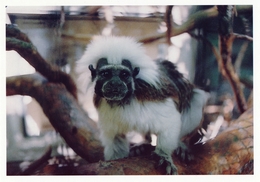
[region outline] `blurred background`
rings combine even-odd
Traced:
[[[36,47],[44,59],[58,66],[65,72],[69,74],[75,79],[75,63],[83,54],[87,45],[94,36],[101,35],[133,36],[138,40],[161,33],[166,33],[167,29],[165,17],[167,6],[66,6],[24,7],[6,6],[6,24],[16,24],[21,31],[25,33]],[[209,138],[214,137],[227,122],[239,116],[232,90],[229,84],[219,73],[217,61],[210,47],[202,40],[193,38],[188,32],[170,38],[170,44],[163,38],[145,43],[146,52],[152,59],[168,59],[177,65],[179,71],[194,84],[210,93],[207,111],[209,114],[205,116],[205,135]],[[75,153],[65,144],[59,134],[55,132],[41,108],[35,100],[28,96],[12,96],[7,98],[6,114],[7,130],[7,174],[13,174],[18,170],[20,170],[30,162],[40,157],[48,145],[52,145],[56,149],[52,151],[52,156],[64,156],[70,158],[76,157]],[[233,45],[232,58],[235,69],[243,83],[243,90],[247,100],[252,91],[253,85],[253,43],[242,40],[235,40]],[[7,51],[6,56],[6,76],[20,75],[34,73],[34,69],[14,51]],[[200,24],[190,33],[207,38],[214,45],[218,45],[218,20],[216,16]],[[187,21],[190,16],[199,11],[208,9],[213,6],[172,6],[171,19],[176,25],[180,25]],[[247,35],[253,36],[252,9],[239,13],[234,19],[234,32]],[[83,97],[79,91],[80,103],[93,120],[98,120],[91,99]],[[212,122],[214,127],[209,127]],[[212,130],[206,132],[207,128]]]

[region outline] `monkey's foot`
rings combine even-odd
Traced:
[[[187,163],[193,160],[194,158],[194,157],[190,150],[183,142],[179,142],[179,146],[174,152],[175,155],[179,157],[182,161]]]
[[[157,163],[156,168],[159,168],[165,171],[167,175],[174,175],[178,174],[177,171],[177,167],[173,164],[171,156],[164,153],[165,152],[160,151],[159,153],[161,154],[158,154],[155,152],[152,153],[152,157],[156,162]]]

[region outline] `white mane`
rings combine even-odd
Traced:
[[[156,64],[151,58],[147,56],[144,49],[140,43],[136,42],[133,38],[127,37],[102,36],[93,40],[87,47],[86,51],[82,57],[77,63],[76,71],[79,75],[80,83],[86,90],[91,80],[91,76],[90,71],[88,67],[91,63],[96,69],[97,61],[101,58],[106,58],[110,64],[121,64],[122,60],[126,59],[130,61],[133,67],[139,67],[140,71],[137,77],[142,79],[148,83],[156,86],[158,82],[158,69]]]

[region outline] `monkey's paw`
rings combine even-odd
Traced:
[[[156,162],[157,163],[156,166],[157,170],[158,168],[163,170],[165,171],[167,175],[174,175],[178,174],[177,171],[177,167],[173,164],[171,156],[168,156],[167,154],[163,153],[162,155],[160,151],[160,154],[158,154],[155,152],[152,153],[152,157]]]
[[[182,161],[187,163],[193,160],[194,158],[194,157],[190,150],[183,142],[179,142],[179,146],[174,152],[175,155],[179,157]]]

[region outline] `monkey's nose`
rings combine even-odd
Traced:
[[[110,92],[117,93],[121,90],[117,87],[114,87],[110,90],[112,91]]]
[[[111,81],[109,84],[110,89],[111,87],[111,91],[114,91],[112,92],[116,91],[116,92],[121,90],[124,86],[125,85],[120,82],[116,81],[112,80],[114,81]]]

